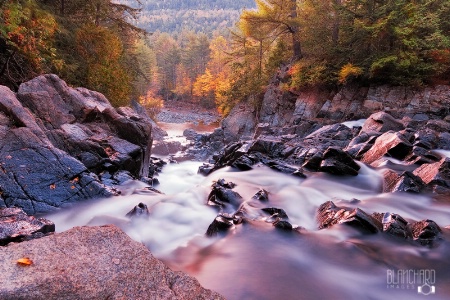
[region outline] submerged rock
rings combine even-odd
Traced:
[[[221,233],[225,232],[233,226],[233,219],[232,217],[228,217],[224,215],[218,215],[215,219],[209,226],[206,232],[206,236],[211,237],[217,236],[220,232]]]
[[[262,189],[261,189],[251,198],[264,202],[270,201],[269,200],[268,192],[266,190]]]
[[[46,234],[55,232],[55,224],[47,219],[41,218],[36,218],[32,216],[28,216],[21,208],[0,208],[0,247],[12,242],[23,242],[21,241],[42,237]]]
[[[126,214],[126,216],[131,218],[140,217],[148,217],[150,213],[149,212],[147,205],[143,203],[140,203],[134,207],[131,211]]]
[[[229,213],[235,211],[239,206],[242,202],[242,197],[236,192],[231,189],[234,188],[235,184],[231,182],[227,182],[223,179],[220,179],[212,185],[212,189],[208,197],[207,204],[213,206],[218,206],[222,210],[224,210]]]
[[[0,299],[65,299],[69,300],[90,299],[201,299],[224,299],[221,295],[203,288],[196,279],[181,272],[174,272],[153,256],[142,243],[134,241],[117,227],[109,225],[100,227],[77,227],[62,233],[27,242],[0,247],[0,254],[3,262],[0,266]],[[28,266],[21,266],[16,263],[19,258],[28,258],[32,264]]]
[[[376,233],[380,231],[382,227],[381,223],[378,220],[364,212],[364,211],[358,208],[350,209],[342,207],[338,207],[331,201],[327,201],[321,205],[318,209],[317,218],[319,225],[319,229],[329,228],[337,224],[343,224],[347,225],[364,232],[372,233]]]
[[[408,222],[404,219],[400,216],[401,215],[390,213],[373,213],[375,214],[371,215],[383,224],[383,231],[389,234],[406,239],[407,238],[409,237],[408,226],[407,228]]]
[[[431,246],[440,239],[441,233],[442,231],[438,225],[432,220],[426,219],[412,224],[411,229],[413,239],[422,245]]]

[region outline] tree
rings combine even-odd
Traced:
[[[128,104],[129,100],[131,80],[130,76],[126,73],[120,62],[123,50],[123,46],[118,36],[113,32],[106,28],[93,25],[85,25],[77,31],[76,38],[77,52],[87,62],[86,75],[85,73],[87,87],[103,93],[114,105],[124,105]]]
[[[60,68],[62,63],[56,56],[56,50],[53,46],[53,37],[57,29],[57,24],[54,18],[50,14],[39,8],[35,2],[30,0],[18,1],[7,0],[0,3],[1,7],[0,14],[0,82],[13,88],[17,88],[19,84],[44,71]]]
[[[297,8],[297,0],[256,0],[257,10],[245,10],[241,16],[241,20],[250,28],[256,28],[252,31],[256,33],[258,28],[263,29],[268,31],[273,40],[280,36],[287,35],[291,35],[293,58],[295,60],[301,59],[303,56],[299,32],[300,26]]]

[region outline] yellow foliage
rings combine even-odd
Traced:
[[[195,96],[202,97],[206,97],[212,93],[215,89],[215,81],[213,76],[209,70],[210,69],[206,69],[204,74],[198,76],[193,86],[193,93]]]
[[[339,72],[339,81],[340,83],[344,83],[347,82],[348,79],[357,77],[363,74],[363,69],[354,65],[350,63],[347,63],[347,64],[343,66]]]
[[[147,112],[152,119],[155,119],[157,114],[159,113],[164,106],[164,101],[160,96],[156,96],[153,91],[149,90],[145,96],[140,96],[139,99],[139,103],[144,107],[145,107]]]

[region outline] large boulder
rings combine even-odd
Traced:
[[[362,161],[368,164],[371,164],[384,156],[389,156],[398,159],[403,159],[409,154],[413,147],[412,145],[405,136],[398,132],[388,131],[377,138],[374,144],[363,156]]]
[[[129,171],[135,177],[147,177],[148,173],[152,140],[151,135],[151,126],[146,115],[129,108],[114,109],[102,94],[82,88],[73,89],[55,75],[43,75],[21,85],[17,95],[6,87],[0,86],[0,192],[1,196],[0,205],[10,207],[19,207],[29,214],[44,213],[73,202],[96,197],[110,196],[116,193],[100,182],[97,175],[105,171],[113,173],[123,170]]]
[[[115,226],[103,226],[101,227],[77,227],[68,231],[39,239],[18,244],[12,244],[6,247],[0,247],[0,255],[2,259],[0,266],[0,299],[162,299],[224,299],[219,294],[201,287],[197,280],[181,272],[174,272],[153,256],[143,244],[132,240],[123,232]],[[26,261],[25,265],[18,264],[19,259]]]
[[[136,176],[145,175],[146,170],[142,166],[148,163],[151,147],[151,124],[143,113],[138,113],[130,108],[121,108],[116,110],[102,94],[82,88],[75,89],[68,86],[65,82],[55,75],[42,75],[20,85],[17,96],[21,103],[33,113],[39,126],[52,142],[54,146],[68,153],[88,165],[89,169],[97,171],[107,166],[116,170],[124,169],[129,171]]]
[[[223,130],[223,134],[225,143],[233,142],[238,140],[242,137],[250,138],[253,134],[256,125],[255,112],[255,108],[249,103],[244,102],[237,105],[233,108],[227,118],[221,121],[221,126]]]
[[[364,123],[362,127],[361,132],[369,133],[383,133],[391,130],[394,131],[399,131],[404,129],[404,125],[392,117],[392,116],[385,112],[378,112],[371,115]]]

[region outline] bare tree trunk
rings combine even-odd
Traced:
[[[97,3],[96,6],[95,24],[97,26],[101,25],[100,24],[100,16],[101,4],[99,3]]]
[[[292,36],[293,55],[293,59],[295,60],[299,60],[303,57],[301,43],[299,35],[299,25],[297,25],[295,20],[298,18],[297,7],[297,1],[295,0],[291,0],[291,17],[293,21],[294,19],[293,25],[289,27],[289,30]]]
[[[263,51],[263,40],[260,40],[259,51],[259,62],[258,79],[260,80],[262,77],[262,67]]]
[[[333,26],[332,31],[332,40],[333,46],[336,46],[337,45],[339,40],[340,22],[340,18],[339,14],[338,7],[342,5],[342,0],[334,0],[335,7],[334,9],[334,13],[335,13]]]
[[[61,1],[60,9],[60,13],[63,17],[64,16],[65,10],[65,0],[59,0]]]

